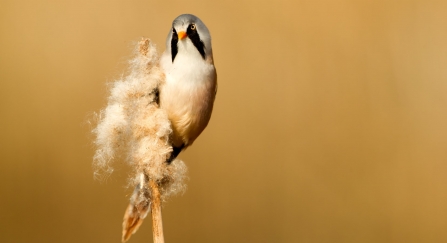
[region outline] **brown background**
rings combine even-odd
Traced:
[[[91,163],[94,151],[88,118],[106,104],[107,82],[115,80],[123,71],[134,42],[142,36],[151,37],[161,52],[172,20],[181,13],[193,13],[199,16],[211,30],[219,83],[218,96],[210,125],[193,146],[180,156],[189,166],[188,191],[182,196],[172,198],[164,207],[165,242],[447,242],[447,1],[263,1],[112,1],[108,0],[54,1],[33,1],[1,0],[0,8],[0,242],[120,242],[122,218],[130,190],[125,188],[129,168],[122,161],[115,164],[115,173],[103,183],[94,180]],[[130,242],[151,242],[151,223],[147,220]]]

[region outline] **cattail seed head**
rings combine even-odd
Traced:
[[[119,80],[112,82],[107,106],[96,115],[98,122],[96,127],[92,131],[95,136],[94,142],[97,148],[93,159],[94,163],[95,176],[107,176],[114,171],[111,164],[117,157],[123,154],[133,170],[130,181],[130,186],[141,185],[138,201],[143,202],[151,202],[147,183],[141,184],[142,176],[146,177],[145,182],[150,179],[157,182],[159,186],[162,200],[185,189],[184,179],[187,169],[184,163],[177,159],[169,164],[165,163],[173,150],[169,140],[172,131],[170,122],[165,111],[160,108],[158,102],[158,88],[163,84],[165,76],[159,65],[159,58],[155,46],[147,39],[143,38],[138,44],[134,56],[130,61],[128,73]]]

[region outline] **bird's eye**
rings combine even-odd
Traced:
[[[196,25],[195,24],[191,24],[190,28],[191,30],[195,30],[196,29]]]
[[[175,28],[172,28],[172,32],[175,33],[176,33],[176,32]]]

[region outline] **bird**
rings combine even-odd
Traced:
[[[180,153],[192,144],[208,125],[212,112],[217,90],[217,75],[213,57],[210,32],[204,23],[197,17],[191,14],[183,14],[174,19],[166,40],[166,49],[160,57],[160,66],[165,75],[165,82],[159,87],[158,96],[160,108],[165,111],[171,124],[172,132],[170,139],[173,151],[166,162],[170,164]],[[142,185],[138,185],[134,191],[124,217],[122,242],[127,241],[133,233],[135,233],[150,210],[149,202],[138,200],[140,194],[148,194]],[[140,184],[147,183],[147,178],[142,176]]]
[[[211,42],[211,36],[209,31],[205,24],[196,16],[189,14],[184,14],[179,16],[173,21],[172,28],[168,35],[166,43],[166,51],[162,54],[160,62],[162,70],[164,70],[166,77],[165,83],[160,90],[160,107],[165,110],[172,125],[173,131],[171,141],[173,148],[173,152],[167,162],[170,162],[177,157],[180,152],[190,146],[206,127],[210,119],[217,90],[217,76],[214,64]]]

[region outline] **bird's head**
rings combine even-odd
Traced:
[[[212,60],[212,56],[211,37],[208,29],[202,21],[197,17],[193,15],[189,14],[184,14],[179,16],[173,21],[171,29],[167,39],[167,48],[171,53],[172,61],[173,63],[178,54],[186,53],[189,55],[194,55],[198,57],[203,58],[203,60]]]

